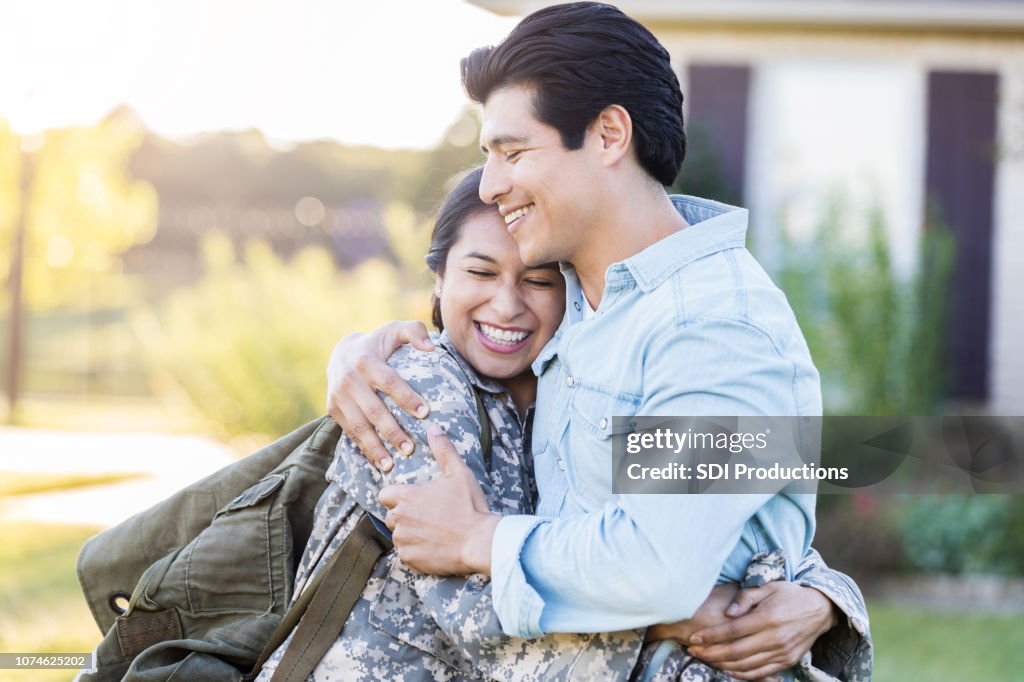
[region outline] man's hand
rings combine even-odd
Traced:
[[[731,619],[725,623],[704,627],[688,635],[690,653],[711,665],[726,671],[741,680],[756,680],[792,667],[809,650],[816,639],[838,623],[838,616],[832,602],[823,594],[815,589],[777,580],[761,587],[741,590],[726,613]]]
[[[386,526],[393,531],[392,539],[401,559],[406,565],[429,574],[442,575],[463,575],[473,573],[490,573],[492,539],[500,516],[490,512],[482,490],[474,475],[438,425],[428,427],[428,442],[442,472],[440,477],[425,483],[406,485],[390,485],[380,491],[379,500],[389,510],[385,518]]]
[[[376,392],[381,391],[408,413],[424,419],[429,413],[429,407],[385,361],[406,342],[423,351],[433,351],[434,347],[423,324],[419,322],[390,322],[368,334],[350,334],[337,343],[332,352],[327,371],[327,411],[372,464],[383,471],[389,471],[393,464],[378,434],[382,434],[401,454],[410,455],[413,451],[413,441],[400,426]]]

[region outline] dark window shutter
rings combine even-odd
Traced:
[[[688,150],[684,169],[674,188],[689,194],[695,194],[734,204],[743,203],[747,137],[747,113],[749,96],[750,70],[748,66],[719,65],[694,63],[688,66],[686,100],[688,104],[687,120]]]
[[[952,231],[957,249],[949,300],[948,354],[950,365],[950,396],[959,399],[985,400],[988,390],[987,379],[990,314],[993,219],[993,191],[996,156],[996,124],[998,89],[998,75],[991,73],[933,71],[928,74],[927,153],[926,183],[927,211],[945,223]]]

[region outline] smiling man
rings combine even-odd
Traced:
[[[613,495],[611,440],[613,415],[715,415],[820,416],[819,378],[787,300],[744,247],[747,211],[701,199],[667,195],[685,155],[681,92],[667,53],[646,28],[607,4],[577,3],[540,10],[524,19],[499,46],[479,49],[462,61],[463,81],[469,97],[483,105],[481,143],[486,159],[479,196],[498,206],[526,264],[560,261],[567,284],[567,312],[557,333],[532,366],[540,381],[531,435],[539,497],[536,516],[495,516],[482,504],[477,483],[439,432],[431,434],[431,446],[448,475],[429,483],[386,488],[381,496],[401,559],[409,565],[434,574],[484,573],[492,577],[494,606],[506,634],[526,638],[552,632],[596,632],[670,623],[691,616],[717,583],[740,582],[758,551],[783,550],[786,579],[802,581],[798,560],[808,553],[814,529],[814,496],[791,493],[730,495]],[[852,586],[839,577],[807,583],[805,598],[819,601],[808,642],[828,630],[815,650],[814,669],[805,658],[800,667],[806,676],[868,679],[871,656],[862,599]],[[751,625],[711,632],[692,652],[750,680],[794,664],[793,653],[763,652]],[[372,391],[333,391],[331,412],[376,463],[388,464],[373,427],[404,453],[409,449],[403,434],[379,403],[346,399]],[[382,387],[410,412],[422,403],[378,364],[367,362],[367,346],[386,356],[395,341],[394,329],[338,347],[330,375],[346,372],[354,353],[370,385]],[[756,594],[758,616],[771,612],[777,587],[767,586]],[[821,592],[828,594],[845,617],[831,618],[832,605]],[[407,330],[399,340],[420,336]],[[655,636],[672,636],[670,627]]]

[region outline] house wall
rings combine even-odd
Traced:
[[[799,91],[801,69],[812,79],[816,67],[827,64],[848,72],[850,86],[860,92],[870,91],[871,72],[877,73],[877,90],[884,99],[875,109],[890,108],[894,120],[882,130],[870,115],[865,118],[886,142],[878,151],[889,156],[887,163],[876,163],[876,180],[888,189],[882,193],[893,230],[891,241],[903,266],[912,265],[923,208],[927,73],[936,70],[990,71],[999,75],[1000,101],[998,112],[999,147],[993,201],[993,252],[991,276],[991,323],[989,332],[988,397],[985,408],[1000,414],[1024,414],[1024,39],[1005,34],[938,35],[917,31],[805,30],[730,28],[689,30],[666,24],[649,24],[672,55],[686,92],[687,66],[692,63],[749,65],[752,69],[750,151],[746,177],[747,199],[755,229],[770,232],[777,219],[779,200],[795,181],[779,171],[771,155],[780,141],[771,137],[772,118],[788,113],[776,105],[760,116],[757,104],[768,102],[782,88]],[[848,108],[861,98],[845,96],[840,87],[833,97]],[[870,100],[860,106],[872,107]]]
[[[998,113],[1002,155],[996,169],[994,222],[995,228],[992,316],[993,323],[989,373],[990,405],[993,412],[1008,415],[1024,415],[1024,58],[1019,53],[1013,63],[1001,69],[1001,105]]]

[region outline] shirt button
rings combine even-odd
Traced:
[[[574,382],[574,377],[570,376],[566,378],[566,385],[570,387],[574,386],[575,380]]]
[[[565,471],[565,465],[564,460],[560,459],[559,459],[557,463],[559,469],[563,471]]]
[[[601,418],[600,422],[599,423],[599,428],[603,430],[606,428],[608,423],[607,418]]]

